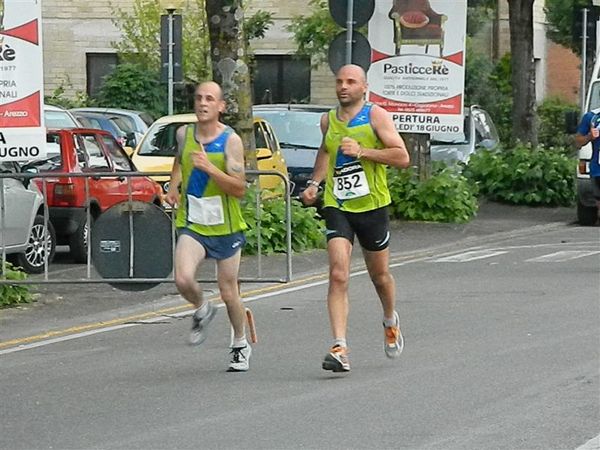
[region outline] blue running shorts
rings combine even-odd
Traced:
[[[187,235],[193,238],[205,248],[207,258],[210,258],[218,260],[223,260],[233,256],[242,249],[246,242],[243,232],[236,232],[232,234],[220,236],[204,236],[186,228],[178,228],[178,236]]]

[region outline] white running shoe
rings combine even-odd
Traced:
[[[206,330],[207,327],[214,317],[216,315],[217,309],[210,301],[208,304],[208,313],[201,319],[197,318],[195,312],[192,316],[192,328],[190,333],[189,340],[190,344],[194,345],[198,345],[202,343],[207,337]]]
[[[251,355],[252,351],[252,347],[248,344],[243,347],[233,347],[230,352],[231,360],[229,365],[228,372],[244,372],[249,370],[249,359]]]

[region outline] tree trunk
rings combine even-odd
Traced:
[[[417,167],[419,179],[422,183],[431,177],[431,167],[430,144],[430,135],[426,134],[404,133],[402,135],[410,155],[411,166]]]
[[[206,10],[209,29],[211,48],[211,57],[213,72],[213,79],[222,86],[227,105],[224,121],[234,128],[241,137],[245,147],[246,165],[247,169],[256,169],[257,165],[256,159],[253,126],[251,89],[249,69],[247,63],[247,40],[244,35],[243,26],[244,14],[242,0],[206,0]]]
[[[511,55],[511,73],[513,104],[512,117],[512,129],[515,138],[533,145],[537,145],[538,141],[536,110],[535,83],[535,68],[533,52],[533,6],[534,0],[508,0],[509,8],[510,41]]]

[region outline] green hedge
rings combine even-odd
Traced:
[[[415,168],[401,170],[389,169],[388,174],[388,183],[392,199],[391,214],[393,218],[413,220],[462,223],[468,221],[476,214],[478,207],[476,187],[454,167],[448,167],[441,163],[433,164],[432,177],[420,183]]]
[[[518,143],[513,149],[494,152],[480,152],[472,156],[467,167],[464,172],[465,176],[477,185],[481,194],[492,200],[516,204],[536,206],[540,205],[553,206],[570,206],[574,204],[575,196],[575,159],[568,157],[565,149],[547,149],[541,146],[534,148]]]
[[[260,200],[261,235],[261,250],[262,254],[282,253],[286,251],[285,204],[282,192],[269,192],[270,198],[264,198]],[[319,219],[315,207],[305,207],[301,202],[292,199],[291,209],[292,221],[292,250],[296,252],[325,247],[325,229],[323,221]],[[246,255],[256,254],[258,249],[258,231],[256,213],[256,187],[248,189],[242,203],[242,212],[249,229],[245,232],[247,243],[242,252]]]

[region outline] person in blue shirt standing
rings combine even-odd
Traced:
[[[589,170],[592,187],[592,192],[595,199],[598,210],[600,213],[600,123],[600,108],[587,112],[582,118],[577,130],[575,141],[577,146],[581,147],[591,142],[592,144],[592,154],[589,165]]]

